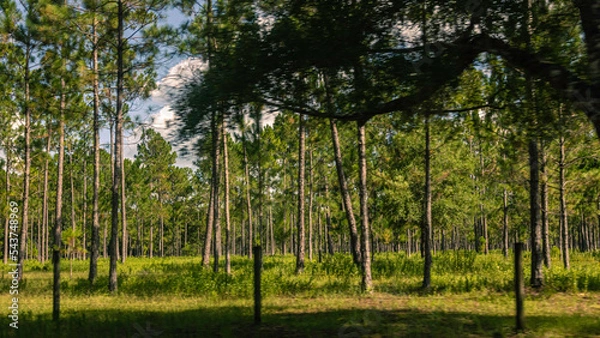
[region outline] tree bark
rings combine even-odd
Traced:
[[[208,268],[210,263],[210,257],[212,238],[213,225],[214,211],[214,188],[213,181],[211,178],[211,187],[209,197],[209,204],[207,210],[207,219],[203,250],[202,263],[201,263],[203,267]]]
[[[429,289],[431,286],[431,275],[432,257],[431,248],[432,218],[431,207],[432,203],[431,188],[431,175],[430,162],[431,158],[430,139],[430,118],[428,112],[425,118],[425,161],[424,206],[423,218],[421,230],[422,250],[424,251],[422,255],[424,258],[424,274],[422,286],[423,289]]]
[[[530,234],[531,256],[532,261],[531,268],[531,278],[530,283],[533,288],[541,288],[543,284],[543,274],[542,267],[543,263],[542,246],[542,235],[540,217],[539,172],[539,158],[538,143],[536,137],[531,137],[529,144],[529,155],[530,177],[529,187],[530,199]]]
[[[24,91],[25,96],[24,98],[25,102],[24,115],[25,119],[24,132],[24,157],[23,180],[23,197],[21,225],[19,237],[18,262],[19,272],[17,278],[19,281],[23,279],[25,252],[27,241],[28,221],[30,193],[31,150],[31,119],[30,96],[30,69],[31,47],[27,45],[25,58]]]
[[[298,178],[298,215],[297,220],[298,236],[297,245],[296,268],[296,274],[300,274],[303,272],[305,265],[305,151],[306,153],[305,144],[306,133],[305,130],[305,121],[303,116],[299,116],[299,144],[298,159],[299,163]]]
[[[123,108],[124,72],[123,59],[125,51],[123,36],[124,29],[123,24],[125,14],[124,5],[122,0],[117,0],[118,12],[117,51],[117,82],[115,128],[114,157],[113,159],[114,165],[112,188],[111,219],[111,233],[109,247],[110,254],[109,271],[109,291],[113,294],[117,292],[118,287],[117,264],[119,219],[120,195],[121,176],[122,170],[121,166],[122,140]]]
[[[508,191],[505,187],[503,194],[503,254],[506,259],[508,257],[509,247],[509,231],[508,226],[509,228],[508,207]]]
[[[540,188],[541,210],[541,223],[543,260],[544,264],[547,268],[551,268],[551,251],[549,231],[548,208],[548,177],[546,165],[547,160],[543,142],[540,144],[540,161],[541,179]]]
[[[71,278],[72,276],[72,265],[73,257],[75,252],[76,244],[76,238],[75,234],[76,230],[75,207],[74,179],[73,171],[74,167],[72,157],[72,143],[71,146],[71,153],[69,157],[70,171],[70,186],[71,192],[70,196],[71,202],[71,220],[72,240],[70,244],[71,254]]]
[[[336,121],[334,119],[330,119],[330,127],[332,135],[332,139],[334,150],[334,157],[336,165],[336,170],[344,209],[348,223],[350,235],[350,244],[354,263],[357,267],[362,268],[361,248],[361,244],[357,229],[357,226],[355,218],[351,199],[343,167],[341,150]]]
[[[242,142],[243,149],[244,155],[244,168],[245,182],[246,190],[245,188],[246,200],[246,204],[248,224],[248,237],[247,252],[250,259],[252,258],[252,246],[254,245],[253,236],[253,229],[252,208],[250,191],[251,187],[250,185],[249,168],[248,161],[246,140],[243,135]]]
[[[41,238],[42,246],[42,262],[45,262],[48,258],[48,252],[47,241],[45,240],[47,236],[49,225],[49,210],[48,206],[49,192],[49,155],[47,156],[44,162],[44,180],[43,184],[42,217],[42,240]],[[49,154],[51,150],[51,137],[52,131],[49,122],[48,125],[48,135],[46,147],[46,154]],[[9,155],[7,151],[7,168],[9,164]]]
[[[313,171],[312,150],[309,153],[309,193],[308,216],[308,258],[311,262],[313,258],[313,221],[312,217],[313,213],[312,214],[313,208]]]
[[[212,131],[213,139],[213,153],[214,155],[213,159],[212,178],[214,186],[213,195],[213,211],[214,215],[213,219],[214,241],[214,248],[213,252],[214,256],[213,267],[213,271],[216,272],[219,270],[219,263],[222,253],[220,217],[220,207],[219,192],[221,173],[220,163],[221,157],[221,144],[222,124],[223,122],[219,112],[214,111],[213,114],[214,123]]]
[[[332,224],[331,223],[331,211],[329,205],[327,205],[326,210],[326,225],[324,231],[325,233],[327,250],[326,250],[329,255],[333,255],[334,254],[333,243],[331,235]],[[325,181],[325,200],[329,202],[329,192],[327,178]],[[358,268],[362,269],[362,267]]]
[[[10,192],[11,188],[10,175],[12,162],[11,149],[10,149],[12,145],[10,141],[7,141],[5,149],[6,157],[5,185],[5,189],[6,205],[10,205]],[[9,236],[10,238],[9,223],[10,217],[5,217],[4,238],[4,256],[3,261],[5,265],[8,264],[9,248]],[[46,167],[46,178],[47,176],[47,165]],[[46,201],[46,199],[43,200]]]
[[[56,198],[55,219],[53,249],[53,321],[58,322],[60,317],[60,264],[62,244],[62,235],[63,217],[62,213],[63,197],[63,177],[64,167],[65,145],[65,118],[66,102],[64,93],[61,93],[59,127],[59,147],[57,169]],[[65,82],[61,79],[61,86],[64,91]]]
[[[120,171],[121,169],[120,178],[121,181],[120,186],[121,200],[120,198],[121,208],[122,237],[121,244],[121,262],[125,263],[127,255],[128,244],[127,235],[127,219],[126,194],[125,170],[124,161],[123,141],[124,143],[122,128],[121,130],[121,150],[120,155],[118,159],[120,163]]]
[[[224,177],[224,208],[226,228],[225,229],[225,269],[227,274],[231,274],[231,248],[230,221],[229,198],[229,174],[228,153],[227,136],[227,132],[226,123],[224,122],[222,123],[223,153]]]
[[[487,221],[486,213],[484,203],[485,196],[486,192],[485,184],[483,181],[484,173],[484,164],[483,149],[482,144],[481,137],[479,137],[479,149],[480,171],[480,189],[479,187],[480,195],[480,222],[482,234],[484,238],[484,254],[488,255],[489,251],[489,241]]]
[[[357,124],[359,152],[359,168],[360,186],[359,190],[360,194],[360,208],[362,232],[361,258],[362,268],[362,275],[361,290],[367,293],[371,293],[373,288],[372,284],[371,267],[370,229],[368,211],[367,169],[366,156],[366,138],[365,131],[366,121],[358,121]]]

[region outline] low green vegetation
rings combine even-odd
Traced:
[[[448,251],[434,256],[432,290],[425,295],[419,289],[423,266],[420,255],[407,256],[401,252],[376,254],[373,263],[374,295],[361,295],[359,289],[360,276],[349,255],[322,256],[322,262],[308,261],[303,275],[294,275],[294,256],[265,256],[264,261],[263,284],[263,326],[252,325],[252,260],[237,256],[232,259],[232,276],[200,268],[200,257],[184,257],[159,259],[129,258],[126,264],[119,266],[119,292],[115,295],[108,294],[108,260],[100,260],[98,283],[91,289],[87,280],[88,261],[74,261],[72,278],[66,261],[63,265],[60,334],[52,321],[52,264],[27,261],[26,278],[19,286],[19,330],[8,328],[8,319],[4,315],[2,337],[305,337],[401,337],[406,336],[463,337],[467,336],[498,337],[514,337],[514,305],[512,277],[513,261],[495,252],[486,256],[467,251]],[[528,291],[525,306],[527,331],[517,335],[527,337],[600,336],[600,254],[574,253],[571,270],[566,271],[560,265],[560,257],[554,256],[554,267],[545,270],[546,284],[541,292]],[[2,285],[9,285],[7,267],[3,266]],[[3,304],[11,305],[8,290],[2,297]],[[528,260],[525,256],[525,280],[529,274]]]

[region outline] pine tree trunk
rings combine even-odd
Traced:
[[[530,237],[531,257],[532,261],[531,266],[531,276],[530,283],[533,288],[541,288],[543,284],[543,257],[541,220],[540,193],[539,194],[540,183],[539,150],[537,132],[535,128],[537,125],[538,108],[535,103],[535,90],[533,80],[528,74],[525,79],[527,112],[532,118],[528,147],[529,155],[530,179],[529,183],[530,203]],[[527,0],[527,8],[524,25],[522,25],[527,50],[531,50],[531,37],[533,34],[532,24],[533,19],[532,0]]]
[[[44,164],[44,180],[43,184],[42,217],[42,240],[41,238],[42,246],[42,262],[45,262],[48,258],[48,252],[47,241],[45,240],[47,236],[49,225],[49,210],[48,206],[49,192],[49,157],[46,157]],[[51,147],[51,136],[52,132],[50,126],[48,126],[48,137],[46,147],[46,153],[50,155]],[[7,152],[7,161],[9,156]]]
[[[72,240],[70,244],[71,254],[71,267],[72,265],[72,261],[76,246],[76,238],[75,233],[76,229],[75,208],[75,202],[74,183],[73,170],[74,168],[72,158],[72,150],[71,148],[71,153],[69,157],[70,171],[70,186],[71,192],[70,196],[71,202],[71,212]],[[72,278],[72,271],[71,276]],[[71,147],[72,148],[72,144]]]
[[[581,252],[585,252],[589,251],[589,242],[587,226],[587,221],[586,223],[583,207],[581,210],[580,233],[581,231]]]
[[[124,74],[123,57],[125,52],[124,48],[123,35],[124,29],[123,25],[124,17],[124,5],[122,0],[117,0],[118,12],[117,51],[117,82],[115,128],[114,157],[113,159],[114,165],[112,188],[111,217],[111,233],[109,247],[110,255],[109,270],[109,291],[113,294],[117,292],[118,286],[117,265],[119,218],[120,197],[121,192],[120,190],[122,167],[121,169],[122,143],[123,106],[123,89],[124,85],[123,80]]]
[[[65,118],[66,102],[64,94],[61,93],[59,125],[59,146],[57,170],[56,197],[55,222],[53,244],[53,321],[58,322],[60,317],[60,264],[62,245],[62,235],[63,217],[62,213],[63,199],[63,177],[64,167],[65,145]],[[63,90],[65,85],[63,80],[61,80],[61,86]]]
[[[31,157],[31,119],[30,96],[30,68],[29,70],[30,64],[31,52],[29,44],[26,51],[25,60],[24,92],[25,90],[25,108],[24,115],[25,119],[24,132],[24,157],[23,180],[23,194],[21,212],[22,212],[21,223],[19,238],[18,261],[19,272],[17,278],[19,281],[23,279],[23,270],[26,251],[29,209],[30,191],[30,179]]]
[[[121,181],[120,186],[121,200],[120,198],[121,206],[122,239],[121,242],[121,262],[125,263],[127,255],[128,243],[127,237],[128,233],[127,228],[127,221],[126,210],[127,212],[126,203],[126,189],[125,174],[124,157],[123,144],[124,140],[122,135],[121,136],[121,151],[119,159],[120,163],[120,171],[121,169],[120,177]],[[121,129],[121,133],[123,133]]]
[[[334,254],[333,243],[331,235],[332,224],[331,223],[331,211],[329,205],[327,205],[326,210],[326,223],[324,231],[325,232],[326,242],[326,247],[327,247],[326,251],[329,255],[333,255]],[[326,176],[325,178],[325,200],[329,202],[329,195],[328,182]]]
[[[214,248],[213,253],[214,257],[213,266],[213,271],[216,272],[219,270],[219,263],[222,253],[220,217],[220,209],[219,192],[221,173],[220,165],[221,155],[221,141],[220,137],[222,133],[222,125],[223,121],[217,112],[213,112],[214,123],[212,131],[212,135],[214,136],[213,143],[213,151],[214,155],[213,162],[213,176],[212,176],[214,187],[214,196],[213,211],[214,215],[213,219],[214,241]]]
[[[365,127],[366,121],[358,121],[357,124],[359,152],[359,168],[360,186],[359,190],[360,200],[360,209],[362,233],[361,257],[362,269],[362,275],[361,290],[367,293],[371,293],[373,288],[372,283],[371,269],[370,230],[368,211],[367,169],[366,156],[366,142]]]
[[[244,168],[245,182],[246,190],[245,188],[246,198],[246,204],[248,225],[248,229],[247,252],[250,259],[252,258],[252,247],[254,243],[253,238],[253,229],[252,208],[250,191],[251,187],[250,185],[249,168],[248,162],[247,149],[245,137],[243,137],[242,142],[243,149],[244,155]]]
[[[431,189],[431,175],[430,162],[431,158],[430,139],[430,127],[429,114],[427,114],[425,118],[425,177],[424,192],[425,196],[424,201],[424,209],[422,226],[421,231],[421,237],[424,262],[424,276],[422,286],[423,289],[429,289],[431,286],[431,269],[432,263],[431,244],[432,222],[431,206],[432,202]]]
[[[336,165],[336,170],[341,193],[342,195],[342,200],[349,227],[351,249],[354,263],[357,267],[362,268],[361,247],[361,243],[358,234],[356,221],[354,215],[352,203],[343,167],[342,157],[336,121],[330,118],[330,127],[332,135],[332,139],[334,150],[334,157]]]
[[[312,222],[313,222],[312,218],[313,202],[313,171],[312,150],[309,153],[309,194],[308,217],[308,258],[311,262],[313,258],[313,226]]]
[[[144,257],[143,246],[143,241],[142,243],[143,235],[143,224],[144,220],[140,218],[138,212],[136,212],[136,216],[137,234],[137,243],[136,256],[139,257]]]
[[[303,272],[305,264],[305,188],[305,140],[306,136],[305,127],[305,121],[303,116],[299,116],[299,146],[298,159],[299,163],[298,178],[298,213],[297,220],[298,236],[297,245],[296,268],[296,274],[300,274]]]
[[[543,141],[540,147],[540,159],[541,181],[540,188],[541,210],[541,224],[542,240],[543,260],[544,264],[547,268],[551,268],[551,254],[549,230],[548,217],[548,183],[547,185],[548,176],[546,166],[546,160],[547,162]]]
[[[322,208],[318,207],[317,216],[317,244],[318,258],[318,262],[321,263],[322,261],[323,248],[323,244],[322,243],[324,242],[323,237],[323,232],[321,220],[321,209]]]
[[[9,140],[5,149],[6,156],[5,189],[6,205],[10,205],[11,198],[10,197],[11,186],[10,175],[12,162],[11,149],[12,145]],[[4,237],[4,252],[3,261],[5,265],[8,264],[9,248],[9,239],[10,235],[9,226],[9,222],[10,218],[6,216],[5,220]],[[47,173],[47,166],[46,171]]]
[[[535,137],[529,141],[529,155],[530,177],[530,240],[532,261],[531,270],[531,278],[530,283],[533,288],[540,288],[543,284],[543,274],[542,267],[543,263],[542,246],[542,239],[540,215],[539,172],[539,158],[538,143]]]
[[[82,194],[83,198],[82,203],[83,201],[82,210],[82,236],[81,256],[84,261],[87,257],[86,256],[87,240],[86,236],[87,234],[87,160],[86,162],[87,154],[87,150],[83,162],[83,190]]]
[[[103,254],[103,258],[107,258],[108,253],[107,246],[107,235],[108,237],[107,230],[107,226],[106,222],[103,222]]]
[[[509,247],[509,232],[508,228],[509,224],[508,213],[508,192],[506,188],[505,187],[503,194],[503,254],[506,259],[508,257]]]
[[[275,246],[274,227],[273,223],[272,206],[272,200],[271,203],[269,205],[269,218],[270,246],[271,255],[275,255]]]
[[[262,130],[261,121],[262,116],[259,110],[255,114],[256,133],[255,138],[257,153],[257,158],[256,165],[258,177],[258,201],[257,210],[258,214],[257,221],[257,227],[256,236],[261,244],[266,242],[263,237],[265,234],[264,227],[264,174],[262,168],[262,152],[261,139],[260,135]],[[264,247],[263,250],[264,253]]]
[[[489,241],[487,221],[486,213],[484,203],[486,192],[485,185],[483,181],[484,173],[484,164],[483,149],[482,145],[481,138],[479,138],[479,147],[480,169],[480,221],[482,234],[484,238],[484,254],[488,255],[489,251]]]
[[[223,151],[224,173],[224,208],[226,228],[225,241],[225,269],[227,274],[231,274],[231,248],[230,221],[229,198],[229,172],[228,155],[227,134],[226,125],[224,121],[222,124]]]
[[[407,231],[407,256],[411,256],[412,252],[412,233],[410,228],[408,228]]]
[[[212,237],[213,226],[214,210],[214,188],[213,181],[211,178],[211,188],[209,196],[209,205],[207,211],[207,219],[203,250],[202,263],[202,267],[208,268],[210,263],[210,257]]]
[[[159,197],[160,201],[160,215],[159,222],[160,220],[159,226],[160,224],[159,233],[159,246],[160,258],[164,257],[164,223],[163,206],[162,197]]]
[[[153,245],[154,237],[153,239],[154,234],[153,231],[154,227],[152,224],[150,227],[149,250],[149,258],[153,258]]]

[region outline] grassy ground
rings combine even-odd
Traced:
[[[463,252],[438,255],[434,258],[433,291],[425,295],[418,291],[422,262],[419,257],[396,254],[377,255],[374,262],[375,292],[371,296],[360,295],[358,288],[359,276],[349,256],[338,255],[328,258],[322,263],[308,263],[304,275],[293,275],[294,261],[293,256],[265,257],[263,280],[263,325],[253,326],[251,261],[237,256],[233,261],[233,277],[199,269],[199,258],[138,259],[132,258],[124,265],[119,264],[119,292],[112,296],[106,291],[108,262],[102,259],[99,268],[102,273],[95,287],[90,288],[87,279],[87,262],[75,262],[73,276],[69,278],[69,263],[63,262],[60,333],[52,319],[52,274],[50,265],[28,262],[24,280],[19,286],[19,330],[9,328],[8,308],[10,304],[8,267],[3,267],[1,282],[5,291],[0,298],[6,313],[1,319],[0,337],[334,337],[600,337],[600,258],[589,254],[573,254],[573,270],[565,271],[558,266],[546,271],[546,287],[539,293],[528,289],[525,307],[527,332],[518,334],[514,332],[514,300],[512,290],[512,263],[495,253],[486,257]],[[555,265],[560,265],[556,256]]]

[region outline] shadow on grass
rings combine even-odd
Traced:
[[[283,307],[268,307],[263,310],[262,325],[254,326],[251,308],[241,307],[216,307],[202,308],[202,304],[198,304],[200,309],[175,313],[113,310],[103,311],[64,312],[59,333],[49,315],[30,317],[24,312],[20,317],[18,330],[10,329],[6,319],[0,337],[70,337],[84,338],[105,337],[233,337],[238,338],[247,337],[380,337],[514,337],[514,317],[450,312],[423,312],[404,310],[358,310],[312,311],[308,313],[290,313]],[[523,335],[528,337],[547,336],[600,337],[600,319],[592,316],[575,315],[571,316],[534,316],[525,318],[528,331]]]

